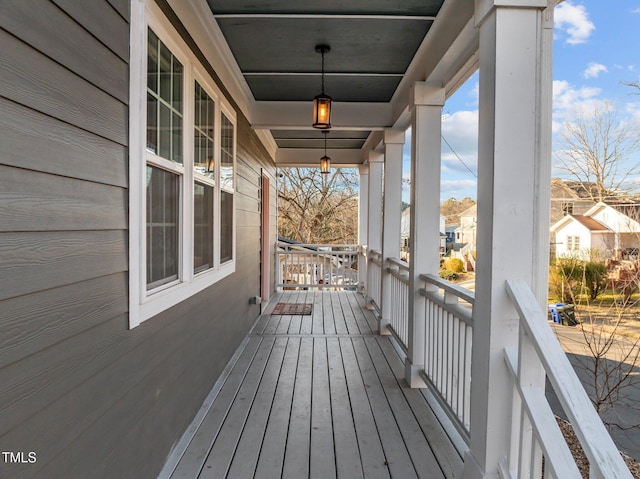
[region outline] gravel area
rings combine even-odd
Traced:
[[[562,432],[565,438],[582,476],[585,479],[589,479],[588,461],[576,436],[570,423],[560,418],[556,418]],[[622,453],[621,454],[632,474],[635,479],[640,479],[640,463],[634,459]]]

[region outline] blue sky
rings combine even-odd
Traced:
[[[579,110],[585,116],[608,101],[615,106],[620,120],[632,124],[640,124],[640,95],[632,95],[633,90],[622,82],[640,81],[640,0],[567,0],[556,7],[554,35],[554,93],[553,112],[554,150],[558,150],[560,145],[559,134],[565,122],[571,122]],[[477,142],[478,76],[476,72],[443,106],[442,135],[453,151],[443,141],[442,154],[441,199],[470,197],[476,199],[476,179],[473,173],[477,171]],[[410,142],[406,142],[404,174],[408,178]],[[562,171],[554,167],[553,176],[566,176]],[[629,160],[636,163],[640,162],[640,153]],[[408,202],[409,195],[407,187],[402,198]],[[554,165],[558,162],[554,152]]]

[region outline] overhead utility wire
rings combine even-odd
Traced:
[[[455,156],[462,164],[473,176],[477,178],[477,174],[471,170],[459,156],[447,141],[443,135],[441,134],[442,139]]]

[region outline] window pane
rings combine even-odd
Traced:
[[[220,260],[222,264],[233,259],[233,198],[233,194],[225,191],[221,191],[221,205],[220,212],[221,216],[220,229]]]
[[[148,30],[148,58],[147,81],[147,88],[153,92],[157,92],[158,88],[157,84],[158,80],[158,38],[152,30]]]
[[[213,187],[207,186],[196,182],[194,185],[194,272],[199,272],[213,267],[213,199],[214,191]]]
[[[195,135],[194,168],[197,173],[208,176],[213,179],[215,178],[214,163],[214,141],[215,103],[197,81],[195,83]]]
[[[233,165],[234,153],[233,149],[234,145],[234,127],[230,120],[222,113],[221,128],[221,185],[226,188],[233,189],[234,185],[234,176]]]
[[[158,155],[158,127],[157,123],[158,119],[158,114],[157,107],[158,103],[151,94],[147,94],[147,141],[146,150]]]
[[[179,176],[155,167],[147,166],[146,170],[147,178],[147,189],[146,193],[147,205],[146,223],[147,227],[146,251],[147,257],[147,291],[178,278],[178,254],[179,236],[178,217],[180,180]]]
[[[183,67],[164,43],[157,38],[153,31],[149,30],[148,35],[147,107],[147,150],[164,158],[182,164],[183,128],[182,124],[183,82]]]

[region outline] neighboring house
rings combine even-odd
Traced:
[[[586,211],[596,203],[591,196],[579,182],[557,178],[552,178],[551,183],[550,225],[557,223],[563,217],[570,214],[584,215]]]
[[[477,236],[477,205],[474,205],[469,208],[460,214],[460,225],[454,230],[455,238],[455,243],[470,244],[470,249],[475,250],[475,244]]]
[[[556,237],[555,252],[557,257],[565,257],[570,256],[583,257],[588,260],[591,250],[607,251],[609,244],[609,237],[611,230],[605,225],[590,217],[582,215],[566,215],[553,226],[550,231],[555,232]]]
[[[599,202],[586,211],[584,215],[570,214],[562,218],[551,227],[551,232],[555,234],[555,257],[576,256],[591,258],[595,253],[601,258],[623,259],[629,256],[637,255],[637,251],[640,246],[640,224],[638,220],[640,216],[640,205],[627,203],[613,204]]]
[[[452,249],[455,242],[455,230],[459,227],[456,225],[450,225],[452,226],[448,226],[445,228],[446,244],[446,252],[448,253]]]

